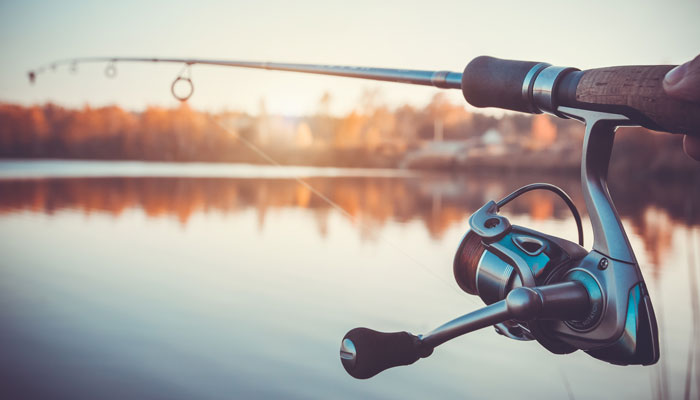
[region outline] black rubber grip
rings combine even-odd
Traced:
[[[523,97],[522,90],[523,83],[527,74],[538,62],[507,60],[485,56],[481,56],[472,60],[466,67],[462,76],[462,91],[467,102],[476,107],[494,107],[523,112],[532,112],[531,103]]]
[[[355,328],[348,332],[343,339],[344,342],[347,338],[351,341],[355,351],[354,357],[342,354],[342,348],[348,349],[346,345],[341,348],[341,361],[346,371],[356,379],[366,379],[374,376],[380,372],[393,367],[412,364],[422,357],[426,357],[432,353],[432,349],[423,349],[419,338],[407,332],[384,333],[365,328]]]

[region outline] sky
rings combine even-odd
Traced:
[[[86,56],[188,57],[350,65],[418,69],[461,71],[471,59],[480,55],[545,62],[584,69],[617,65],[682,63],[700,53],[700,0],[551,1],[545,2],[514,0],[486,1],[304,1],[131,1],[65,1],[0,0],[0,102],[28,104],[51,102],[70,107],[116,104],[135,111],[151,105],[172,107],[178,105],[170,93],[170,85],[182,67],[178,65],[148,64],[118,64],[116,79],[106,79],[103,65],[81,65],[76,75],[65,68],[43,74],[32,87],[27,80],[26,71],[58,59]],[[379,92],[379,101],[393,107],[405,104],[424,106],[441,89],[325,76],[204,66],[193,66],[192,77],[196,89],[189,103],[195,108],[208,111],[237,110],[258,113],[263,103],[268,112],[289,115],[314,113],[324,92],[331,93],[331,113],[342,114],[356,107],[367,90]],[[447,92],[455,102],[465,102],[457,89]]]

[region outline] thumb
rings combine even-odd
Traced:
[[[697,137],[685,136],[683,142],[683,147],[685,152],[692,158],[700,162],[700,138]]]
[[[700,102],[700,54],[692,60],[676,67],[667,73],[663,81],[663,86],[666,93],[670,96],[676,98],[694,102]]]

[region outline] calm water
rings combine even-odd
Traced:
[[[331,169],[125,163],[0,162],[0,398],[198,398],[542,398],[683,398],[688,389],[693,399],[700,393],[697,336],[692,330],[700,261],[700,188],[690,183],[621,181],[611,189],[648,283],[660,327],[662,360],[653,367],[616,367],[577,352],[567,356],[553,356],[534,342],[513,342],[487,329],[458,338],[412,366],[389,370],[368,381],[356,381],[346,374],[337,358],[340,340],[347,330],[357,326],[424,333],[446,321],[481,306],[479,299],[460,292],[452,277],[451,260],[474,209],[531,181],[551,181],[569,191],[579,207],[584,208],[577,179],[536,176],[458,176],[387,171],[354,171]],[[531,193],[504,210],[514,223],[575,240],[575,225],[566,208],[547,193]],[[299,175],[348,213],[335,209],[292,178]],[[586,224],[587,246],[591,241],[590,226]]]

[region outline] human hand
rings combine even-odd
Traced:
[[[672,97],[697,103],[700,103],[700,54],[692,60],[676,67],[668,72],[663,81],[663,86],[666,93]],[[683,141],[683,147],[685,152],[695,160],[700,161],[700,137],[693,137],[686,135]]]

